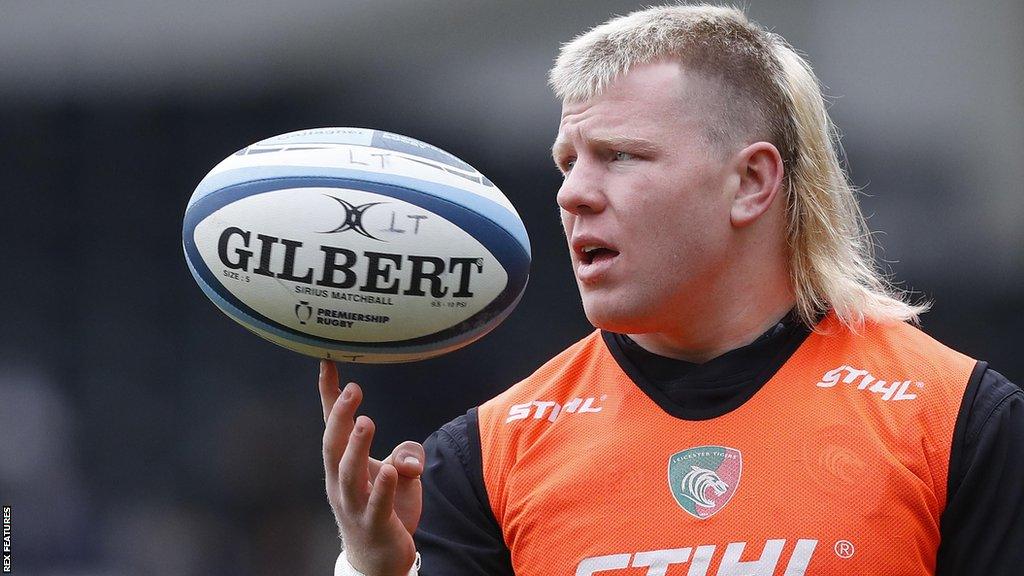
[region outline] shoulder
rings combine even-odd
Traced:
[[[1024,491],[1019,490],[1024,478],[1024,459],[1015,456],[1024,452],[1024,392],[1002,375],[979,362],[965,395],[954,438],[949,468],[947,505],[941,519],[941,543],[938,555],[937,572],[940,576],[958,574],[1018,574],[1024,558],[1024,526],[1017,512],[1024,504]],[[980,546],[976,543],[990,540],[993,534],[998,535],[1001,546]]]
[[[1006,408],[1008,404],[1021,401],[1024,397],[1024,391],[1017,385],[998,372],[990,368],[984,363],[980,363],[977,393],[972,402],[973,406],[971,412],[977,419],[988,419],[994,414]]]
[[[869,323],[853,329],[842,324],[831,314],[816,327],[800,357],[803,361],[811,360],[812,365],[823,359],[828,359],[837,367],[824,375],[823,382],[840,376],[846,384],[855,383],[863,389],[879,381],[890,383],[910,382],[909,398],[915,398],[924,392],[917,404],[941,403],[946,410],[951,406],[959,407],[965,389],[978,364],[976,360],[941,343],[919,328],[903,322],[881,323]]]
[[[581,373],[598,369],[609,361],[614,362],[598,330],[595,330],[585,337],[567,348],[542,365],[529,376],[515,384],[502,393],[481,405],[478,409],[482,425],[497,408],[506,411],[508,406],[520,403],[543,399],[558,401],[574,394]]]
[[[841,324],[833,315],[829,315],[815,328],[815,332],[824,337],[823,339],[833,345],[846,346],[853,348],[869,346],[888,360],[898,358],[908,361],[919,360],[926,357],[938,359],[948,362],[969,362],[973,364],[974,360],[934,338],[921,328],[906,322],[870,322],[852,328]]]
[[[954,452],[963,457],[963,452],[972,455],[982,441],[1001,435],[1009,434],[1024,437],[1024,391],[1000,373],[988,367],[985,362],[979,362],[972,376],[964,397],[957,423],[957,434],[954,440]]]

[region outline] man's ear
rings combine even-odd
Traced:
[[[749,145],[736,155],[736,169],[741,181],[733,199],[730,213],[731,223],[734,227],[744,227],[754,223],[769,210],[782,188],[784,170],[781,156],[776,147],[770,143],[761,141]]]

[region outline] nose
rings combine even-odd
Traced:
[[[566,175],[556,197],[557,202],[561,209],[575,215],[598,213],[605,209],[607,199],[604,192],[603,184],[597,169],[582,159],[578,159],[574,167]]]

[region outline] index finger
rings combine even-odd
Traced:
[[[325,359],[321,359],[318,381],[319,392],[322,405],[324,422],[326,423],[334,405],[342,392],[339,387],[339,377],[336,365],[332,361]]]

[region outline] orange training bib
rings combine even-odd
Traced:
[[[749,401],[723,416],[703,421],[680,420],[666,413],[619,368],[597,331],[547,363],[534,374],[478,409],[484,477],[490,503],[502,530],[517,576],[587,575],[628,576],[783,576],[814,575],[913,576],[934,574],[953,427],[974,360],[945,347],[910,325],[867,326],[859,335],[849,332],[831,314]]]

